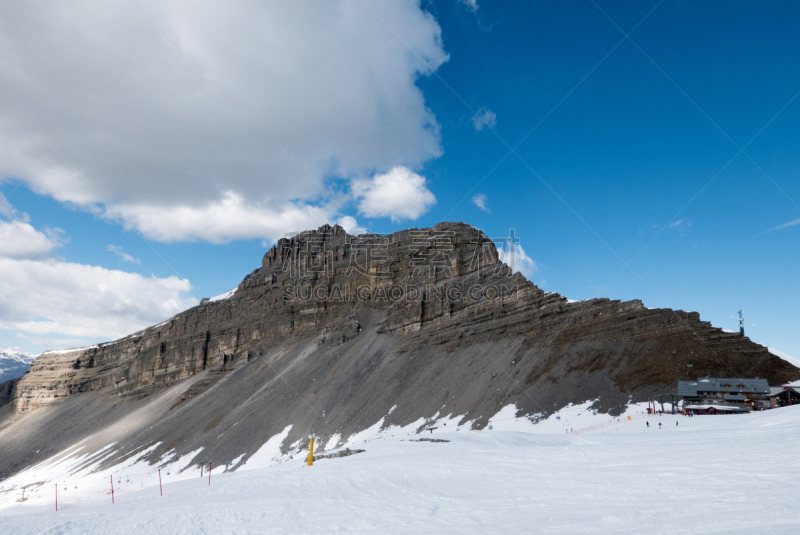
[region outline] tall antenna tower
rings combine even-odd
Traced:
[[[738,311],[739,316],[740,334],[742,336],[744,336],[743,314],[743,308]]]

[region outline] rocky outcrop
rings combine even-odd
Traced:
[[[149,444],[161,444],[151,453],[154,461],[169,450],[178,455],[203,447],[213,448],[220,461],[250,455],[270,437],[293,424],[286,445],[302,439],[313,424],[321,439],[361,431],[385,417],[385,425],[404,425],[440,414],[461,415],[479,428],[504,405],[515,403],[521,414],[544,416],[569,403],[597,399],[596,409],[615,412],[629,402],[674,389],[677,381],[702,376],[759,376],[779,385],[800,378],[799,370],[748,339],[713,327],[693,312],[645,308],[640,301],[597,299],[571,303],[558,294],[545,292],[501,262],[496,245],[473,227],[460,223],[443,223],[429,229],[412,229],[389,235],[350,236],[339,226],[327,226],[280,241],[264,255],[261,267],[247,275],[231,297],[207,301],[163,323],[117,341],[85,349],[43,353],[25,376],[0,388],[0,406],[5,398],[18,416],[35,411],[37,424],[20,420],[14,426],[30,425],[28,436],[81,438],[102,429],[139,408],[153,411],[150,421],[140,416],[116,439],[120,457]],[[0,446],[24,459],[38,438],[16,446],[9,430]],[[12,414],[8,406],[0,408],[0,431]],[[151,407],[157,393],[159,406]]]
[[[346,448],[340,451],[328,454],[314,455],[313,459],[314,462],[325,459],[330,459],[341,458],[365,452],[367,450],[361,449],[352,449]]]

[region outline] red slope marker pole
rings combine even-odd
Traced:
[[[114,504],[114,498],[113,479],[113,475],[111,475],[110,478],[111,484],[111,488],[112,504]]]
[[[159,477],[159,481],[160,495],[163,496],[163,491],[162,487],[161,478],[160,469],[158,472]]]

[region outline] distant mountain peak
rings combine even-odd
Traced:
[[[21,348],[13,347],[14,348],[0,349],[0,383],[23,376],[28,370],[31,363],[33,363],[37,356],[24,351]]]

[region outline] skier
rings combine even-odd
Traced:
[[[676,428],[678,426],[678,422],[676,419]]]
[[[646,422],[647,428],[649,428],[649,421]]]
[[[659,429],[661,429],[661,425],[662,425],[660,421],[659,423],[658,426],[659,424]]]

